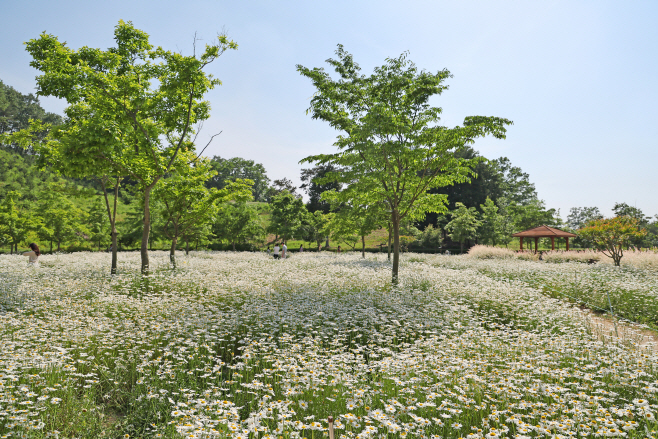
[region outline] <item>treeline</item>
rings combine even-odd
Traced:
[[[242,250],[255,249],[267,245],[268,233],[275,239],[303,241],[315,248],[333,243],[365,251],[365,236],[380,228],[390,230],[390,222],[386,215],[360,220],[352,207],[344,203],[334,204],[322,194],[341,190],[342,185],[326,178],[337,169],[330,165],[321,165],[301,170],[301,188],[286,179],[270,181],[264,165],[238,157],[227,159],[215,156],[207,161],[203,186],[209,190],[222,190],[238,180],[253,180],[250,190],[253,201],[211,203],[203,214],[193,213],[194,225],[189,225],[171,216],[172,202],[164,190],[156,190],[152,203],[154,215],[150,225],[148,248],[168,248],[173,256],[175,249],[206,248]],[[528,175],[505,158],[484,161],[471,147],[459,152],[465,159],[479,159],[472,181],[432,190],[447,197],[448,212],[426,214],[422,220],[403,224],[402,249],[437,251],[473,244],[508,245],[514,232],[545,224],[576,232],[589,221],[604,217],[597,207],[572,208],[564,223],[557,210],[545,207]],[[90,179],[78,179],[63,177],[48,167],[41,167],[33,149],[10,143],[0,147],[0,244],[7,252],[15,252],[32,240],[41,243],[43,251],[107,250],[111,243],[111,227],[100,181]],[[41,119],[55,125],[62,123],[62,118],[44,111],[34,96],[22,94],[0,81],[0,134],[15,132],[28,128],[30,119]],[[117,212],[117,244],[120,249],[133,249],[139,246],[142,235],[143,211],[138,194],[137,182],[128,178],[118,187]],[[648,247],[657,245],[658,219],[646,217],[640,209],[618,202],[613,209],[615,215],[636,217],[649,232],[640,245]],[[574,245],[587,247],[588,243],[576,237]],[[302,203],[302,194],[306,195],[308,202]]]

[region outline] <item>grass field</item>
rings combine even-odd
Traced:
[[[481,438],[658,437],[655,414],[658,409],[658,355],[627,340],[602,340],[593,335],[585,313],[563,300],[550,297],[532,278],[564,286],[577,264],[551,264],[514,260],[479,260],[474,257],[403,254],[399,287],[390,287],[390,266],[383,255],[294,254],[289,260],[276,261],[261,253],[194,253],[179,258],[179,270],[171,271],[166,252],[154,252],[151,257],[153,276],[140,277],[138,253],[120,254],[119,275],[109,276],[109,255],[95,253],[43,256],[40,267],[28,267],[23,257],[0,255],[0,437],[122,438],[327,438],[327,416],[335,417],[336,438]],[[649,270],[639,268],[599,281],[613,289],[628,283],[649,293],[654,284]],[[596,268],[579,263],[579,275]],[[603,269],[596,276],[609,276]]]

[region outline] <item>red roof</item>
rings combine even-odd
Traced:
[[[578,235],[568,232],[564,231],[544,225],[513,234],[512,237],[575,237]]]

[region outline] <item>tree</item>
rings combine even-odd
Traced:
[[[644,215],[641,209],[631,206],[626,203],[616,203],[612,209],[616,216],[626,216],[637,219],[641,226],[646,226],[651,218]]]
[[[330,212],[331,208],[330,202],[322,199],[322,193],[329,191],[340,191],[341,187],[339,183],[325,178],[338,169],[333,165],[329,164],[316,166],[312,168],[301,170],[301,181],[304,183],[299,187],[309,196],[309,201],[306,205],[309,212],[321,211],[326,214]]]
[[[457,202],[456,209],[451,212],[452,220],[446,225],[446,229],[449,233],[451,239],[460,243],[460,250],[462,254],[464,250],[464,243],[468,240],[475,239],[480,222],[477,218],[477,210],[473,207],[468,208],[462,203]]]
[[[1,244],[10,246],[10,254],[17,250],[18,244],[26,239],[29,232],[38,228],[38,220],[33,216],[29,215],[19,208],[18,201],[21,194],[15,191],[10,191],[5,197],[0,206],[0,242]]]
[[[269,204],[276,196],[286,192],[292,195],[297,198],[301,198],[301,195],[296,192],[297,188],[292,181],[287,178],[282,179],[274,180],[272,185],[266,192],[266,199]]]
[[[165,175],[171,172],[180,151],[195,149],[190,137],[194,132],[194,126],[210,116],[210,104],[202,99],[206,93],[221,82],[205,72],[205,68],[227,50],[236,49],[238,45],[222,34],[213,45],[206,45],[203,54],[187,56],[150,45],[147,34],[133,27],[132,23],[120,21],[114,31],[116,46],[105,51],[88,47],[72,50],[54,36],[45,33],[27,43],[27,49],[34,59],[30,65],[43,73],[37,77],[38,95],[62,98],[69,103],[66,113],[70,121],[67,128],[74,129],[88,125],[96,128],[97,134],[88,142],[81,144],[78,152],[108,163],[136,181],[144,202],[141,254],[141,269],[143,274],[148,274],[149,267],[148,248],[150,225],[150,201],[152,190]]]
[[[518,204],[511,202],[508,206],[508,213],[512,216],[515,227],[518,231],[521,231],[542,225],[558,226],[561,222],[555,209],[547,209],[543,200],[534,199],[524,204]]]
[[[636,240],[640,240],[647,234],[646,230],[640,228],[640,221],[636,218],[625,216],[620,216],[609,219],[599,219],[591,221],[584,227],[578,231],[578,235],[590,242],[607,256],[613,259],[615,266],[620,266],[620,261],[623,256],[623,247]]]
[[[474,167],[482,158],[466,159],[457,157],[455,153],[472,143],[476,138],[491,134],[498,138],[505,138],[505,126],[512,122],[503,118],[474,116],[466,118],[463,126],[449,128],[438,125],[442,108],[429,106],[429,99],[447,88],[443,83],[451,74],[445,69],[434,74],[419,70],[404,54],[397,58],[389,58],[384,66],[377,67],[371,76],[359,75],[360,68],[340,44],[336,53],[339,58],[326,60],[341,77],[335,81],[321,68],[311,69],[298,65],[297,70],[312,81],[317,90],[311,102],[309,111],[314,119],[324,120],[341,132],[335,143],[339,151],[335,153],[307,157],[302,161],[335,166],[341,170],[333,175],[332,180],[345,185],[339,196],[345,201],[364,195],[368,197],[368,205],[383,204],[389,213],[393,230],[394,250],[392,277],[394,284],[398,279],[401,220],[419,218],[426,212],[440,212],[445,210],[446,195],[427,193],[432,189],[468,181]]]
[[[305,216],[302,227],[303,238],[305,241],[315,243],[316,247],[320,247],[322,243],[329,234],[330,226],[333,214],[326,214],[319,210],[312,212],[310,212]]]
[[[62,192],[66,189],[61,185],[50,185],[40,193],[38,202],[35,209],[41,221],[40,225],[36,230],[39,238],[49,242],[51,253],[53,246],[53,241],[57,246],[57,251],[61,251],[61,247],[62,243],[80,239],[87,239],[89,236],[89,230],[85,227],[86,217],[86,212],[79,208],[67,197]]]
[[[264,166],[253,161],[236,157],[228,159],[224,159],[218,156],[214,156],[210,161],[212,167],[216,174],[208,180],[206,184],[208,188],[213,188],[222,189],[230,181],[234,181],[237,179],[248,179],[254,182],[252,193],[254,201],[266,202],[266,194],[270,180],[267,176]]]
[[[480,207],[482,212],[481,217],[482,218],[479,231],[479,235],[485,243],[490,243],[494,247],[502,234],[502,222],[503,220],[501,216],[498,212],[499,209],[491,199],[487,198],[484,204],[481,204]]]
[[[361,240],[362,248],[362,257],[365,258],[365,237],[373,231],[379,229],[382,224],[386,222],[386,216],[382,210],[374,206],[346,203],[344,203],[339,211],[334,214],[332,222],[330,226],[333,238],[348,244],[354,250],[358,241]],[[336,195],[336,192],[331,193]]]
[[[284,242],[293,237],[297,232],[301,231],[302,222],[307,213],[306,209],[301,198],[296,197],[287,191],[284,191],[280,194],[273,197],[272,204],[272,208],[269,228],[268,231],[281,237]]]
[[[566,223],[569,228],[573,230],[577,230],[582,228],[590,221],[602,219],[603,217],[598,207],[574,207],[570,209],[570,211]]]
[[[0,80],[0,145],[15,152],[22,154],[29,154],[33,152],[30,147],[26,148],[19,144],[11,141],[12,137],[7,135],[29,128],[30,120],[39,120],[44,122],[48,126],[62,124],[62,117],[53,113],[47,112],[41,107],[37,97],[31,94],[26,95],[19,92],[12,87],[5,84]],[[37,133],[41,139],[48,133],[47,129]]]
[[[512,215],[510,212],[510,205],[509,201],[506,197],[502,197],[498,199],[496,204],[498,208],[499,218],[500,236],[499,234],[500,240],[505,244],[506,248],[513,239],[511,235],[515,232],[515,227]]]
[[[258,213],[256,210],[248,206],[246,202],[238,202],[236,203],[225,203],[221,205],[212,230],[217,239],[230,243],[234,252],[236,249],[236,244],[240,244],[263,240],[265,231],[260,221]]]
[[[106,207],[103,199],[96,197],[88,212],[88,229],[90,233],[90,240],[98,245],[98,251],[112,242],[111,238],[112,232],[110,221],[108,218]]]
[[[192,231],[195,226],[212,223],[217,210],[217,205],[230,200],[245,201],[251,199],[251,191],[252,181],[239,179],[229,182],[221,189],[213,188],[209,189],[204,185],[214,172],[208,160],[198,159],[190,166],[180,166],[175,174],[167,178],[162,179],[154,191],[154,197],[160,205],[159,213],[163,221],[162,232],[171,240],[170,257],[172,265],[176,269],[175,253],[178,239]],[[185,162],[193,158],[189,152],[181,155],[180,159]]]

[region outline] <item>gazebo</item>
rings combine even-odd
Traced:
[[[534,238],[535,244],[535,252],[537,252],[538,240],[540,238],[551,238],[552,249],[555,250],[555,237],[560,238],[562,237],[566,239],[566,250],[569,251],[569,237],[575,237],[578,235],[544,225],[537,227],[513,234],[512,237],[519,237],[520,241],[520,249],[523,250],[523,241],[525,237],[530,238]]]

